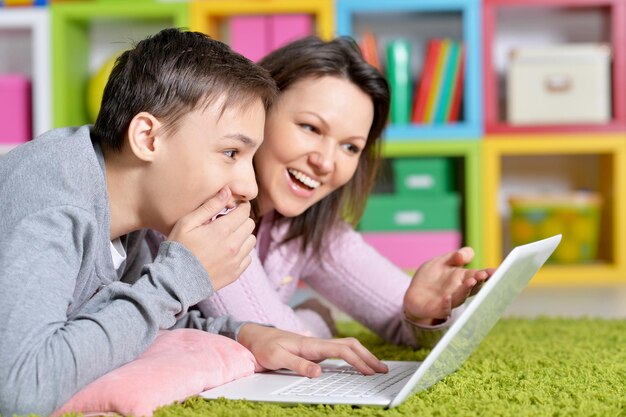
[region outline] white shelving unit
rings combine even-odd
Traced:
[[[32,93],[33,135],[35,136],[49,130],[52,126],[51,96],[50,23],[50,17],[48,8],[28,7],[30,8],[0,8],[0,73],[20,73],[32,78]],[[6,151],[7,146],[3,146],[0,152]]]

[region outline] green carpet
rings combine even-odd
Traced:
[[[570,319],[541,318],[536,320],[514,319],[501,320],[461,369],[427,390],[411,397],[399,407],[388,410],[373,408],[354,408],[347,406],[308,406],[284,407],[276,405],[224,400],[211,401],[195,398],[159,409],[153,417],[246,416],[387,416],[619,416],[626,417],[626,320]],[[383,359],[412,360],[423,358],[427,352],[389,345],[356,324],[348,323],[340,326],[343,334],[357,337],[376,354]]]

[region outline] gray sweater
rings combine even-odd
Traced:
[[[179,243],[168,241],[160,243],[155,232],[140,229],[121,238],[128,256],[117,272],[113,265],[110,249],[109,207],[102,152],[91,140],[89,126],[51,131],[0,158],[0,415],[36,413],[46,416],[96,378],[134,359],[152,343],[159,329],[186,326],[223,334],[234,338],[241,324],[228,317],[212,320],[201,317],[197,311],[187,312],[188,308],[213,293],[208,275],[195,256]],[[151,247],[159,249],[153,262]]]

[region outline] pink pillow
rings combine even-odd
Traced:
[[[198,330],[188,329],[178,329],[169,331],[160,331],[154,343],[141,355],[135,360],[102,376],[78,392],[66,403],[51,415],[56,416],[69,412],[96,413],[114,412],[122,415],[151,416],[156,408],[198,394],[203,391],[251,374],[255,371],[255,361],[253,355],[243,346],[228,338]]]

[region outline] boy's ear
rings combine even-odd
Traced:
[[[160,121],[154,116],[147,112],[141,112],[134,116],[129,125],[128,130],[128,140],[130,149],[137,158],[143,161],[149,162],[154,159],[159,131],[162,125]]]

